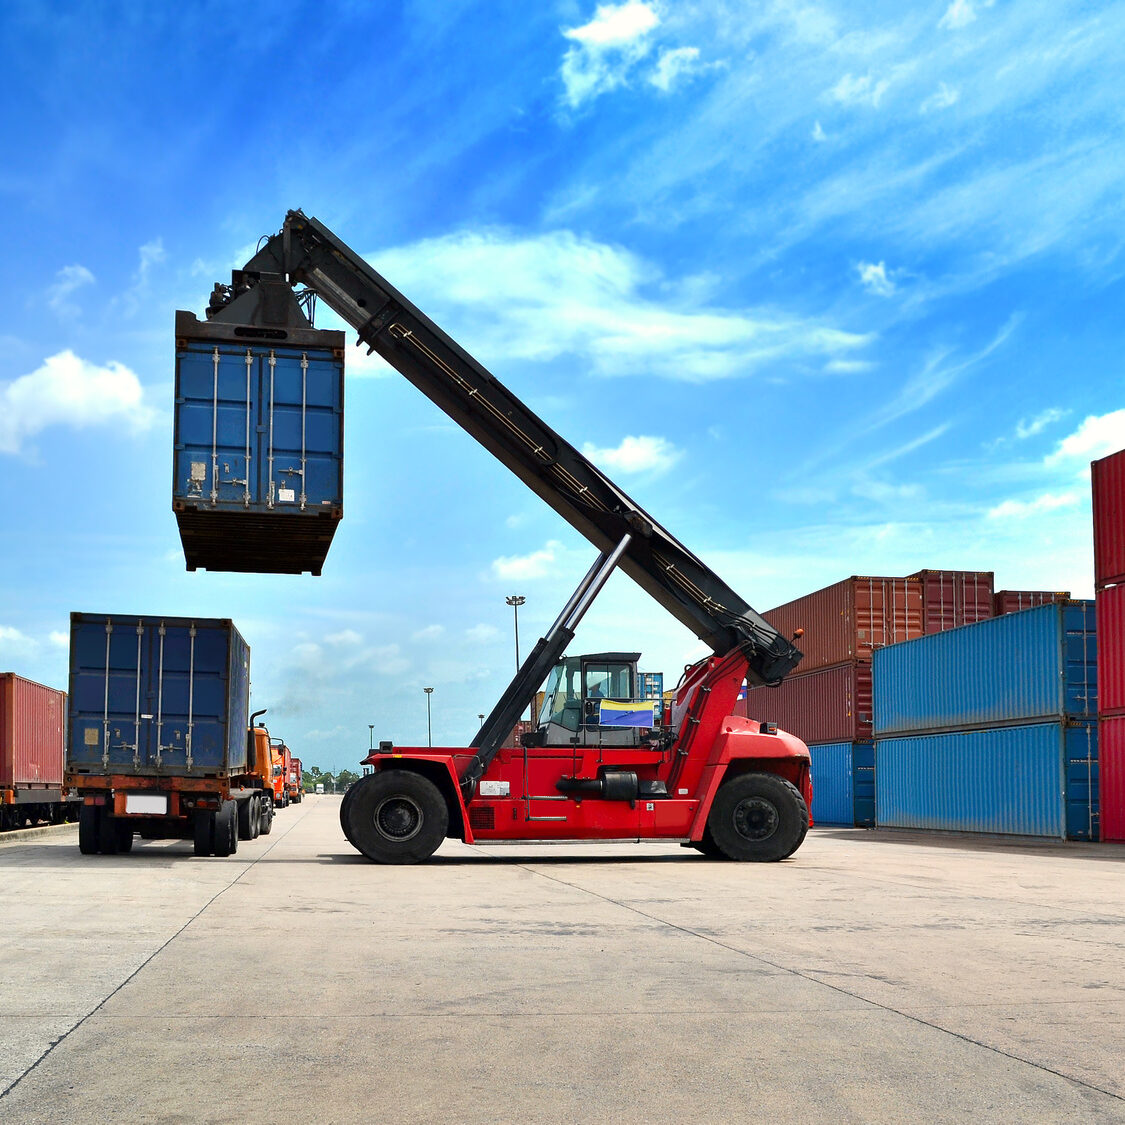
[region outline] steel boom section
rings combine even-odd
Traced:
[[[619,565],[633,580],[720,656],[740,648],[747,660],[752,683],[777,682],[796,666],[802,654],[707,566],[515,396],[469,354],[324,225],[298,211],[290,211],[281,232],[271,238],[245,267],[246,272],[278,273],[309,287],[356,330],[360,341],[385,359],[605,554],[613,551],[626,535],[631,537]]]

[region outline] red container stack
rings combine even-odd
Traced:
[[[11,673],[0,673],[0,804],[14,790],[26,788],[58,788],[62,785],[64,762],[64,732],[66,708],[66,694]]]
[[[1071,593],[1067,591],[1044,591],[1004,590],[995,592],[993,599],[993,616],[997,617],[1046,604],[1062,602],[1071,600]]]
[[[1094,564],[1098,631],[1099,760],[1101,840],[1125,842],[1125,449],[1092,464]]]
[[[854,576],[764,613],[765,617],[786,636],[803,629],[798,645],[805,654],[797,672],[777,687],[753,687],[736,707],[736,713],[753,718],[774,721],[809,744],[871,741],[873,720],[871,660],[877,648],[923,635],[922,585],[917,580],[897,577]]]
[[[945,570],[922,570],[910,576],[921,584],[923,604],[923,630],[925,634],[937,633],[991,618],[993,614],[993,592],[994,576],[992,572],[951,571]]]

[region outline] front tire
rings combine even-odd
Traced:
[[[445,838],[448,825],[448,809],[441,793],[435,784],[420,774],[405,770],[387,770],[377,772],[355,784],[350,792],[355,794],[348,805],[345,834],[354,847],[370,859],[382,864],[412,864],[422,862],[429,858]]]
[[[799,847],[808,829],[809,813],[801,794],[793,784],[775,774],[747,773],[727,780],[719,787],[707,823],[707,829],[717,849],[728,858],[741,861],[775,862],[788,857]]]

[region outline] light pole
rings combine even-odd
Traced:
[[[430,704],[430,698],[434,690],[434,687],[424,687],[423,690],[426,694],[427,714],[427,718],[428,746],[432,747],[431,705]]]
[[[516,670],[518,673],[520,665],[519,648],[518,625],[518,608],[524,604],[527,599],[523,596],[513,595],[506,597],[506,604],[513,607],[514,617],[515,645],[515,656]]]
[[[520,667],[519,643],[518,628],[518,607],[525,604],[526,598],[523,596],[516,595],[506,596],[506,604],[512,606],[514,615],[515,651],[515,661],[516,671],[518,674]]]
[[[369,724],[369,749],[373,751],[373,734],[374,724]]]

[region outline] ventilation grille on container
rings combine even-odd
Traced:
[[[490,805],[470,805],[469,819],[471,830],[491,830],[495,828],[495,807]]]

